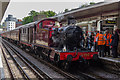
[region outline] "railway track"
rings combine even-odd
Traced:
[[[10,78],[13,79],[15,78],[12,70],[9,63],[8,62],[6,55],[5,57],[5,53],[3,49],[4,48],[1,48],[5,62],[7,66],[8,71],[9,71]]]
[[[78,80],[81,79],[69,73],[65,72],[64,71],[60,69],[45,61],[41,59],[39,59],[36,57],[32,55],[33,57],[46,65],[53,69],[58,73],[64,76],[66,80],[67,79]],[[4,43],[8,45],[10,49],[17,53],[17,55],[21,56],[22,57],[28,62],[34,66],[39,72],[41,70],[35,65],[33,65],[35,64],[31,62],[21,54],[18,50],[14,49],[14,47],[12,46],[4,40]]]
[[[83,80],[95,80],[95,79],[89,76],[82,74],[79,75],[81,76],[77,76],[69,73],[62,70],[50,63],[46,61],[41,59],[42,58],[40,58],[36,56],[37,55],[26,53],[30,55],[39,61],[48,66],[58,73],[62,75],[67,79],[78,80],[82,79]],[[9,44],[9,46],[13,47],[11,48],[13,49],[17,52],[22,56],[22,54],[20,54],[20,52],[16,49],[14,49],[16,48],[8,43],[8,42],[4,40],[5,43]],[[25,58],[24,55],[23,57]],[[26,58],[26,60],[27,60],[27,59]]]
[[[94,79],[101,80],[120,80],[119,76],[120,78],[120,76],[113,73],[111,73],[99,67],[96,67],[92,66],[85,72],[81,72],[85,75],[87,75],[93,77]]]
[[[35,66],[37,65],[35,65],[29,61],[27,61],[13,49],[11,48],[9,47],[11,46],[4,44],[6,43],[3,43],[4,49],[6,49],[7,52],[13,60],[20,72],[23,77],[20,77],[28,80],[35,79],[48,80],[52,80],[52,78],[48,75],[43,72],[37,67]],[[10,68],[10,63],[8,61],[8,59],[7,59],[4,51],[2,47],[3,54],[8,67],[8,68],[10,72],[11,78],[13,79],[17,78],[14,76],[15,70],[13,73],[11,66]]]
[[[77,74],[70,74],[70,73],[64,71],[53,65],[54,65],[44,60],[43,60],[40,58],[34,55],[29,54],[30,55],[39,61],[50,67],[51,68],[58,73],[64,76],[64,77],[68,79],[72,79],[72,80],[79,80],[80,78],[81,80],[96,80],[97,79],[97,80],[109,80],[109,78],[104,78],[104,76],[100,76],[101,75],[95,74],[93,71],[90,70],[90,71],[87,72],[81,72],[81,71],[76,72]],[[17,52],[20,54],[19,51],[17,50],[17,48],[15,49],[15,46],[13,46],[9,43],[7,41],[4,41],[9,44],[9,47],[11,45],[12,48]],[[28,53],[27,53],[28,54]],[[22,55],[21,55],[22,56]],[[27,59],[26,60],[27,60]]]
[[[92,79],[93,80],[109,80],[107,79],[106,79],[103,77],[97,75],[91,72],[87,73],[81,72],[77,72],[78,75],[86,76],[84,75],[91,77]]]

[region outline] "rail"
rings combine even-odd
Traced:
[[[30,68],[31,68],[32,71],[36,74],[39,79],[48,80],[52,80],[52,79],[49,75],[45,73],[41,70],[40,69],[40,68],[36,66],[38,65],[36,65],[22,55],[11,46],[9,44],[5,43],[18,57]]]

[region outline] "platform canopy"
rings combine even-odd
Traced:
[[[89,21],[93,20],[97,19],[95,20],[108,17],[115,17],[119,16],[120,8],[120,2],[118,1],[116,2],[103,2],[97,3],[93,5],[88,6],[83,8],[78,8],[65,13],[60,14],[53,17],[51,18],[56,18],[57,19],[62,21],[60,22],[65,22],[66,21],[68,16],[73,16],[76,20],[81,22],[84,21]]]
[[[2,19],[7,8],[8,4],[9,4],[10,0],[0,0],[0,23]]]

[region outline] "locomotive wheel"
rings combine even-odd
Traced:
[[[62,68],[62,61],[60,61],[57,63],[57,67]]]
[[[82,71],[86,71],[88,69],[89,65],[89,61],[85,61],[81,63],[80,62],[79,69]]]
[[[23,49],[23,47],[24,46],[20,45],[20,48]]]
[[[44,56],[45,50],[46,49],[42,49],[42,53],[41,51],[40,55],[43,60],[47,59],[46,58],[45,54]]]
[[[63,70],[68,71],[69,71],[71,62],[65,61],[63,63]]]

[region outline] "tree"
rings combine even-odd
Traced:
[[[56,15],[56,13],[52,11],[46,11],[46,13],[47,17],[51,17]]]
[[[2,28],[2,25],[0,23],[0,28]]]
[[[68,12],[69,10],[70,9],[65,9],[64,12]]]
[[[94,5],[96,3],[94,2],[90,2],[90,5]]]
[[[86,3],[80,6],[80,8],[82,8],[88,6],[88,4]],[[94,5],[96,3],[94,2],[90,2],[89,5]]]
[[[33,10],[31,11],[30,11],[29,15],[32,16],[40,15],[38,14],[40,13]]]
[[[33,22],[33,16],[26,16],[28,17],[24,17],[22,23],[22,24],[26,24],[32,22]]]
[[[87,2],[86,4],[81,5],[80,8],[82,8],[88,6]]]
[[[32,22],[33,22],[33,17],[38,15],[41,14],[48,16],[46,17],[51,17],[55,15],[56,13],[52,11],[48,10],[50,11],[43,11],[37,12],[33,10],[31,12],[30,10],[29,16],[23,18],[23,22],[21,23],[26,24]]]
[[[51,17],[55,15],[56,15],[56,13],[52,11],[48,10],[50,11],[40,11],[39,15],[40,14],[43,14],[47,16],[47,17]]]

